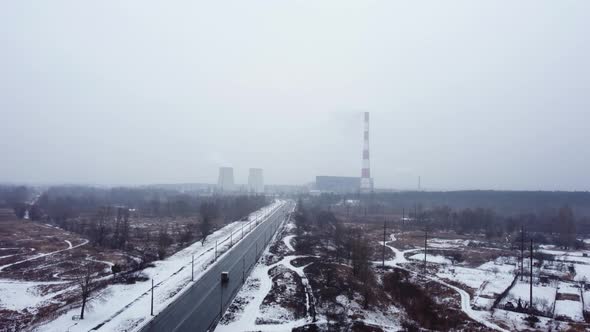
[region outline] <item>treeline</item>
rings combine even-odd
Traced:
[[[209,197],[184,194],[177,191],[154,188],[100,188],[80,186],[61,186],[50,188],[40,197],[37,204],[51,221],[58,222],[84,214],[95,213],[99,208],[111,206],[122,206],[135,210],[138,215],[146,217],[185,217],[199,215],[201,203],[213,201],[220,211],[219,215],[227,222],[238,219],[253,209],[263,206],[265,201],[265,196],[217,196]]]
[[[45,221],[55,224],[61,228],[84,236],[95,246],[126,251],[141,259],[142,264],[166,257],[170,253],[199,239],[204,242],[209,234],[223,223],[242,219],[267,204],[266,196],[224,196],[202,197],[177,194],[160,195],[160,202],[173,207],[180,206],[191,207],[187,209],[171,209],[165,213],[156,213],[150,209],[150,205],[142,205],[150,196],[147,192],[140,196],[136,190],[129,191],[131,195],[127,197],[119,196],[122,191],[118,188],[114,196],[104,195],[107,190],[91,188],[84,190],[77,188],[73,191],[68,188],[63,191],[53,189],[44,194],[40,200],[39,205],[44,213]],[[95,206],[109,202],[114,202],[113,197],[122,198],[116,202],[124,202],[134,205],[124,206],[119,204]],[[147,208],[148,212],[142,211],[137,206]],[[148,220],[149,226],[141,225]],[[172,222],[179,219],[183,222]]]
[[[32,188],[24,186],[20,186],[0,185],[0,208],[14,208],[16,204],[22,203],[26,203],[30,199],[33,192]]]
[[[17,217],[21,219],[25,216],[26,212],[29,207],[27,203],[32,197],[34,192],[33,188],[22,186],[0,185],[0,208],[5,209],[12,209]],[[35,209],[36,210],[30,211],[35,213],[39,211]],[[34,217],[37,217],[36,213]]]
[[[482,208],[454,210],[447,206],[434,208],[422,211],[410,213],[414,223],[420,227],[425,226],[429,228],[441,230],[452,230],[460,234],[484,234],[488,238],[496,238],[524,230],[539,243],[555,244],[565,248],[578,248],[583,247],[583,242],[576,240],[577,235],[588,230],[588,218],[582,218],[577,221],[570,206],[566,205],[560,208],[555,215],[520,214],[515,216],[504,217],[497,214],[493,210]]]
[[[362,207],[368,207],[368,213],[397,213],[418,203],[427,209],[439,206],[447,206],[453,209],[473,209],[477,208],[492,209],[501,215],[506,216],[528,213],[540,214],[553,213],[565,205],[569,205],[578,217],[590,217],[590,192],[540,191],[475,191],[449,191],[443,192],[427,191],[413,191],[367,194],[323,194],[314,200],[323,205],[333,204],[349,199],[362,201]]]

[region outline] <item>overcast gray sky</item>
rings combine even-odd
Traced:
[[[21,0],[0,2],[0,181],[130,184],[184,182],[216,182],[218,166],[234,166],[237,182],[247,182],[247,167],[264,167],[266,183],[299,184],[312,181],[316,174],[360,176],[362,128],[360,112],[371,111],[371,141],[372,173],[377,187],[415,188],[418,175],[422,176],[424,187],[434,189],[535,189],[590,190],[590,1],[145,1],[37,1]]]

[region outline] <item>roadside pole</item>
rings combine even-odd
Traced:
[[[151,316],[154,316],[153,309],[154,290],[154,280],[152,279],[151,296]]]
[[[520,281],[523,281],[524,276],[524,272],[523,268],[524,264],[524,226],[520,226]]]
[[[223,284],[221,284],[220,287],[220,317],[221,319],[223,312]]]
[[[424,273],[426,273],[427,254],[427,231],[425,227],[424,240]]]
[[[217,257],[217,241],[216,239],[215,250],[215,257],[214,261],[216,261]]]
[[[530,283],[529,281],[530,287],[530,292],[529,307],[529,311],[532,315],[533,311],[533,241],[531,238],[530,243]]]

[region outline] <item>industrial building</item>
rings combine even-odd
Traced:
[[[316,176],[315,189],[321,192],[344,193],[355,193],[359,191],[361,182],[361,178],[357,177],[328,176]]]
[[[251,193],[264,193],[264,191],[263,170],[260,168],[250,168],[249,170],[248,185],[248,191]]]

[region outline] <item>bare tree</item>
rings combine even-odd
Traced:
[[[200,225],[201,241],[203,245],[206,240],[207,236],[211,234],[211,220],[216,217],[218,213],[216,204],[211,202],[203,202],[200,206],[200,212],[202,219],[202,221]]]
[[[81,296],[82,302],[80,317],[80,319],[84,319],[84,314],[87,302],[92,292],[96,287],[93,276],[92,268],[92,264],[85,264],[81,269],[77,277],[77,282],[80,287]]]

